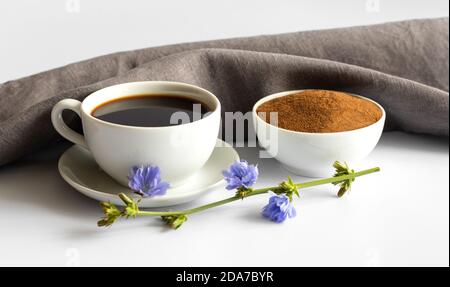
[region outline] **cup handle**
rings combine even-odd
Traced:
[[[62,116],[62,112],[67,109],[71,110],[78,114],[81,119],[81,102],[77,100],[71,99],[64,99],[60,101],[53,107],[51,115],[52,124],[58,133],[68,140],[85,148],[87,148],[87,144],[86,144],[84,136],[68,127],[64,121]]]

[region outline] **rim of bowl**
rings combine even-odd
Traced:
[[[181,82],[171,81],[137,81],[133,82],[129,82],[108,86],[93,92],[87,96],[82,102],[81,112],[85,115],[90,119],[98,122],[107,126],[116,127],[122,127],[134,129],[153,130],[162,129],[179,128],[182,126],[197,124],[203,122],[213,114],[218,112],[221,108],[221,104],[217,97],[211,92],[205,89],[198,86]],[[148,83],[162,83],[167,84],[180,85],[190,87],[199,90],[208,94],[213,99],[215,103],[215,107],[207,116],[195,121],[190,122],[177,125],[173,125],[154,127],[147,127],[126,125],[118,124],[110,122],[105,121],[95,117],[90,113],[86,112],[83,107],[83,103],[88,97],[93,96],[98,92],[105,90],[103,89],[113,88],[124,85],[141,84],[145,84]],[[171,92],[166,92],[169,94]]]
[[[271,124],[265,121],[259,117],[256,111],[259,106],[264,103],[272,99],[278,98],[292,94],[302,92],[308,90],[324,90],[322,89],[302,89],[300,90],[293,90],[280,92],[269,95],[262,98],[255,103],[252,110],[253,115],[259,120],[266,124],[287,132],[306,135],[322,136],[327,135],[332,135],[349,133],[359,131],[370,128],[380,123],[380,122],[384,122],[386,117],[386,113],[384,109],[380,104],[373,100],[363,96],[347,92],[343,92],[353,96],[363,99],[367,100],[375,104],[382,112],[382,116],[375,122],[367,126],[351,130],[345,131],[329,132],[319,133],[309,132],[295,131],[279,127]],[[341,92],[343,91],[328,90],[327,91]]]

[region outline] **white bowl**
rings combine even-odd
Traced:
[[[258,107],[262,104],[272,99],[304,91],[302,90],[294,90],[273,94],[265,97],[259,100],[254,106],[252,111],[254,124],[259,144],[266,149],[269,155],[277,159],[288,170],[296,174],[309,177],[330,177],[333,173],[332,164],[337,160],[351,164],[358,163],[368,155],[374,149],[380,138],[383,130],[386,116],[383,107],[374,101],[358,95],[353,95],[372,102],[378,106],[382,112],[382,117],[376,122],[366,127],[349,131],[325,133],[316,133],[300,132],[284,129],[268,123],[259,117],[256,112]],[[270,119],[269,115],[266,116]]]

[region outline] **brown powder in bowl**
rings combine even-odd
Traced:
[[[284,96],[270,100],[260,105],[257,109],[258,114],[265,111],[267,120],[270,120],[269,112],[278,112],[278,126],[282,128],[295,131],[315,133],[337,132],[354,130],[368,126],[378,121],[382,116],[382,112],[380,108],[370,101],[341,92],[324,90],[306,90],[301,92]]]

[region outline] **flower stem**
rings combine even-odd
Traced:
[[[361,172],[356,172],[352,174],[335,177],[328,178],[297,184],[295,185],[299,188],[307,188],[319,185],[331,183],[338,182],[345,180],[351,179],[369,174],[380,171],[380,168],[376,167],[371,169],[360,171]]]
[[[191,209],[179,211],[170,212],[162,212],[144,211],[140,211],[136,214],[138,215],[143,216],[159,216],[178,215],[182,214],[186,215],[198,212],[215,207],[229,203],[237,200],[241,198],[239,198],[234,196],[229,198],[214,202]]]
[[[139,210],[136,215],[139,216],[159,216],[182,215],[180,214],[186,215],[191,214],[209,209],[215,207],[230,203],[242,199],[238,195],[218,201],[214,202],[194,208],[185,210],[171,212],[171,211],[164,212],[152,211],[143,211]],[[344,181],[345,180],[351,179],[380,171],[380,168],[376,167],[376,168],[369,169],[357,172],[351,174],[323,179],[315,180],[303,183],[296,184],[297,187],[301,189],[321,185]],[[270,187],[257,189],[251,191],[245,196],[248,197],[266,193],[269,191],[272,191],[276,193],[280,191],[280,186],[274,186]]]

